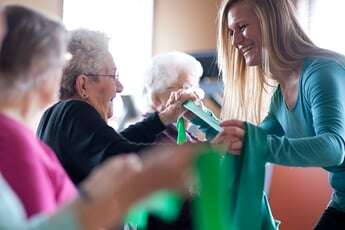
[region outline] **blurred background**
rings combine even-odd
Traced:
[[[0,0],[0,4],[19,4],[31,7],[63,21],[68,29],[73,29],[81,27],[105,32],[111,39],[110,48],[119,69],[121,82],[124,86],[124,91],[121,96],[117,98],[114,104],[115,117],[109,122],[115,129],[122,129],[129,124],[138,120],[147,109],[147,102],[143,94],[143,71],[146,64],[153,55],[176,50],[188,53],[197,58],[203,64],[204,72],[200,85],[206,93],[205,104],[218,116],[221,108],[223,85],[217,69],[216,56],[217,13],[221,0],[96,0]],[[274,216],[282,221],[281,230],[297,230],[312,229],[322,211],[326,207],[331,191],[327,183],[327,173],[321,169],[311,168],[305,169],[274,166],[268,170],[266,187]],[[298,13],[299,18],[304,28],[316,44],[322,47],[345,53],[345,30],[342,25],[345,20],[345,0],[294,0]],[[38,118],[33,118],[32,127],[36,127]]]

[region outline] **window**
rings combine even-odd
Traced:
[[[106,33],[111,39],[110,44],[110,49],[120,73],[120,79],[124,87],[123,95],[133,95],[137,98],[143,100],[141,96],[143,88],[143,71],[152,54],[152,43],[154,0],[64,0],[63,11],[63,21],[67,28],[71,30],[79,28],[83,28],[100,31]],[[114,105],[115,117],[110,122],[111,125],[117,127],[119,120],[123,117],[125,112],[121,106],[122,102],[116,98]]]
[[[299,11],[303,12],[302,23],[308,34],[312,40],[317,46],[328,49],[333,50],[340,53],[345,54],[345,31],[343,28],[343,23],[345,20],[345,16],[344,12],[345,6],[345,0],[299,0]]]
[[[120,71],[121,80],[125,87],[124,94],[135,94],[139,92],[139,87],[141,93],[142,81],[142,71],[146,62],[148,61],[152,54],[152,35],[153,13],[153,0],[99,0],[95,1],[77,0],[64,0],[63,15],[63,21],[68,29],[84,28],[101,31],[111,37],[110,50]]]

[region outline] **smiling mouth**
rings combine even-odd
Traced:
[[[249,47],[242,48],[241,51],[242,54],[245,55],[249,53],[249,51],[250,51],[254,48],[251,46],[247,46]]]

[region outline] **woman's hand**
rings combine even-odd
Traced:
[[[131,200],[123,199],[127,193],[132,193],[132,188],[128,185],[133,177],[142,171],[142,162],[138,156],[133,154],[128,154],[126,155],[116,156],[109,159],[101,165],[96,167],[92,172],[88,178],[84,181],[80,187],[80,197],[72,203],[72,207],[75,211],[82,229],[90,230],[113,225],[119,225],[121,222],[128,209],[132,204]]]
[[[182,115],[186,110],[183,106],[183,103],[189,100],[190,100],[194,101],[198,99],[197,95],[189,90],[186,90],[182,89],[171,93],[166,105],[165,106],[163,110],[159,114],[159,116],[163,124],[166,125],[170,124],[176,121],[178,117]]]
[[[204,145],[198,144],[189,144],[187,145],[161,145],[148,150],[147,153],[144,153],[143,162],[143,172],[144,178],[149,178],[151,179],[142,180],[143,185],[139,187],[141,187],[143,192],[145,183],[148,190],[150,185],[152,189],[170,189],[177,190],[182,192],[186,192],[188,188],[187,183],[189,181],[191,174],[192,163],[196,156],[200,151]]]
[[[88,178],[83,182],[81,187],[87,194],[87,198],[91,200],[95,200],[103,198],[108,198],[112,196],[112,191],[116,191],[120,186],[128,180],[134,175],[142,170],[142,161],[137,155],[133,154],[128,154],[126,155],[121,155],[111,158],[101,165],[97,167],[92,172]]]
[[[245,132],[244,126],[244,122],[243,121],[235,120],[228,120],[223,122],[219,125],[223,128],[223,131],[216,136],[212,143],[217,144],[225,144],[227,147],[229,152],[238,155],[240,154],[242,150]]]
[[[191,169],[193,160],[203,146],[195,144],[196,145],[184,145],[180,146],[174,145],[163,145],[147,150],[142,154],[143,160],[135,155],[116,156],[109,159],[104,163],[96,168],[81,186],[81,198],[76,201],[76,207],[80,222],[84,229],[95,229],[96,227],[107,226],[111,224],[119,224],[130,207],[135,203],[145,198],[153,192],[162,189],[170,189],[182,192],[187,192],[187,183],[192,174]]]

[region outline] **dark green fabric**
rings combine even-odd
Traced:
[[[222,154],[210,148],[208,153],[200,156],[196,164],[197,169],[196,173],[200,186],[200,197],[195,199],[195,217],[194,222],[197,230],[227,229],[236,230],[269,230],[278,229],[270,211],[268,203],[263,193],[265,173],[265,165],[268,151],[266,143],[267,133],[263,130],[250,124],[246,124],[246,133],[243,152],[239,156],[230,154]]]
[[[267,133],[262,129],[250,124],[245,124],[246,133],[243,150],[240,156],[224,153],[212,147],[205,148],[195,161],[195,173],[199,194],[194,199],[193,210],[194,230],[273,230],[279,229],[272,216],[267,199],[263,192],[265,173],[265,166],[267,155],[267,148],[266,141]],[[157,214],[163,219],[172,220],[177,216],[181,202],[175,195],[169,192],[164,192],[159,195],[154,195],[143,203],[135,206],[130,213],[126,222],[133,224],[140,229],[145,229],[147,222],[147,218],[148,212]]]
[[[244,146],[241,155],[237,156],[233,155],[229,155],[230,160],[229,161],[231,172],[228,174],[232,177],[229,181],[229,189],[232,207],[231,208],[231,224],[234,230],[253,229],[276,229],[270,225],[270,222],[267,226],[263,226],[263,219],[269,219],[267,209],[264,209],[265,205],[263,197],[263,193],[265,173],[265,167],[268,151],[266,142],[267,135],[264,130],[247,123],[245,129],[246,127]]]

